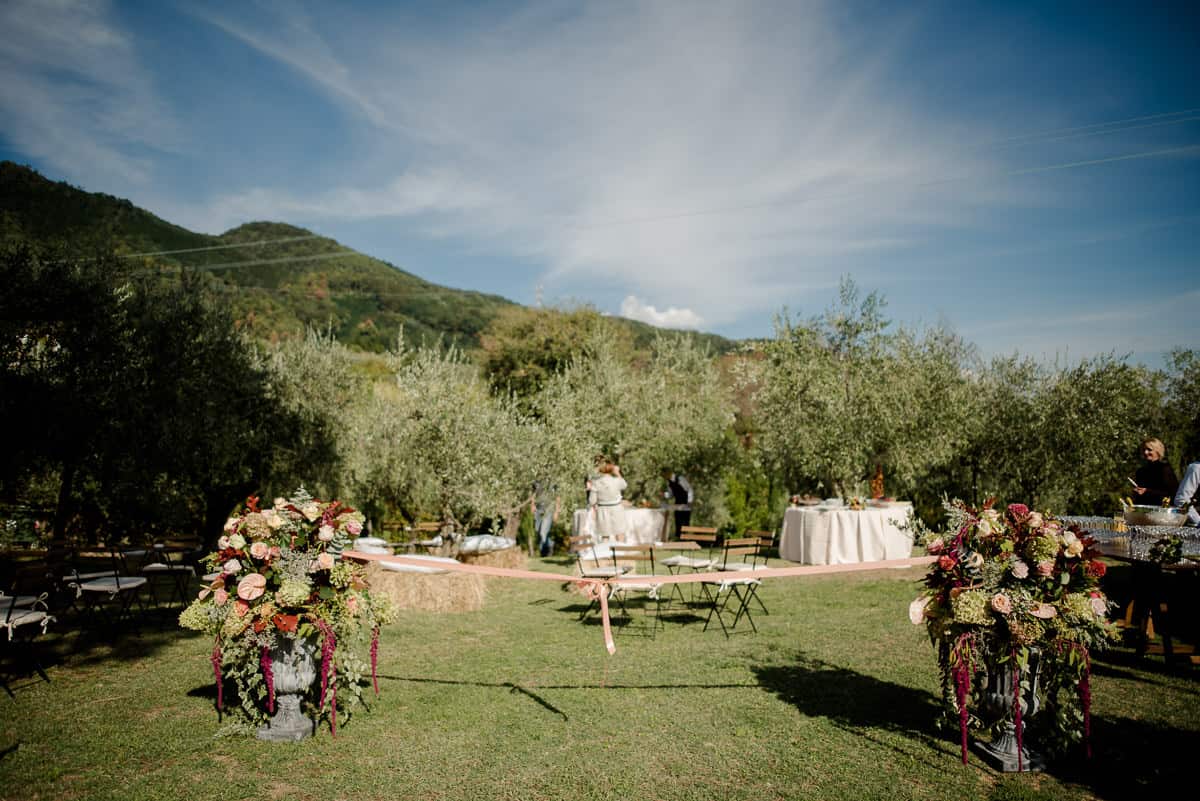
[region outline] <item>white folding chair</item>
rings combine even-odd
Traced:
[[[753,631],[758,633],[749,608],[750,601],[757,600],[757,589],[761,582],[750,574],[743,578],[725,578],[702,582],[701,587],[709,604],[709,613],[704,626],[705,632],[715,616],[727,638],[743,617],[748,621]],[[755,537],[725,539],[720,556],[713,569],[718,572],[734,572],[751,574],[756,568],[759,548],[759,539]],[[724,615],[731,599],[736,599],[732,622],[727,627]]]

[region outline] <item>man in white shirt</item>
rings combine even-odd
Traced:
[[[1187,510],[1187,523],[1191,526],[1200,526],[1200,512],[1195,505],[1197,501],[1196,497],[1200,487],[1200,460],[1188,465],[1174,497],[1172,505],[1178,508]]]

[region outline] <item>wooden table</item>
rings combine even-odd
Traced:
[[[1176,646],[1173,641],[1173,627],[1170,619],[1164,578],[1167,573],[1200,577],[1200,562],[1186,559],[1178,563],[1165,565],[1132,555],[1128,542],[1120,544],[1101,543],[1096,546],[1101,555],[1109,559],[1131,565],[1133,572],[1131,599],[1124,618],[1126,626],[1135,628],[1141,633],[1136,649],[1139,656],[1161,652],[1168,663],[1178,654],[1187,655],[1193,664],[1200,664],[1200,658],[1195,653],[1195,646]],[[1156,633],[1162,640],[1162,646],[1150,646],[1148,640]]]

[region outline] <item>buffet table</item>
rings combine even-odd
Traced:
[[[625,509],[627,529],[625,542],[631,544],[652,544],[666,539],[669,518],[666,510],[662,508],[629,507]],[[595,536],[595,519],[588,509],[575,509],[572,530],[574,536]]]
[[[911,556],[913,543],[911,534],[900,529],[911,508],[911,504],[898,503],[888,507],[863,509],[807,507],[786,509],[779,545],[780,558],[806,564],[839,564],[907,558]]]

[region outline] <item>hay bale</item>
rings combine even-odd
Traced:
[[[486,594],[484,577],[462,573],[424,573],[398,572],[382,569],[377,562],[369,562],[366,569],[366,577],[373,592],[388,596],[398,609],[440,612],[462,612],[479,610],[483,607]]]
[[[469,553],[459,552],[457,559],[465,564],[512,569],[526,569],[526,555],[517,547],[509,547],[502,549],[485,552]]]

